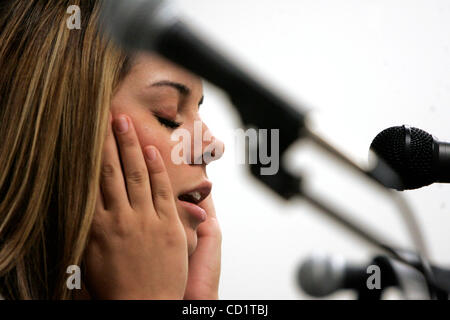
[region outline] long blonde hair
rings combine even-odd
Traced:
[[[97,28],[100,2],[92,0],[9,0],[1,3],[0,11],[0,218],[0,292],[6,299],[69,299],[72,293],[66,288],[67,266],[81,264],[94,211],[100,172],[101,152],[109,115],[110,99],[127,65],[127,56],[103,37]],[[70,30],[66,23],[68,18],[67,7],[77,4],[81,10],[81,29]]]

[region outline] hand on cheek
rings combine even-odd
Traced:
[[[145,147],[143,155],[131,118],[120,115],[114,122],[114,134],[110,124],[104,146],[102,163],[101,180],[98,192],[97,202],[88,245],[85,254],[85,262],[87,269],[87,286],[92,297],[98,299],[183,299],[187,280],[188,262],[186,234],[178,215],[169,178],[161,155],[155,147]]]

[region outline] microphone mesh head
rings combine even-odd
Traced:
[[[297,274],[297,279],[298,283],[305,293],[314,297],[323,297],[329,295],[342,288],[344,284],[345,270],[345,261],[340,257],[330,257],[326,255],[316,253],[304,261],[300,267]]]
[[[417,128],[408,128],[404,126],[399,126],[386,129],[377,135],[373,141],[370,147],[376,154],[390,165],[399,175],[404,185],[403,189],[414,189],[429,185],[434,182],[433,167],[433,145],[434,141],[433,136],[422,130]],[[408,148],[407,140],[407,136],[410,129],[410,142]]]

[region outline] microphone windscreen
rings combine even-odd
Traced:
[[[371,145],[370,149],[386,162],[395,170],[402,180],[403,184],[403,189],[414,189],[429,185],[434,182],[433,167],[433,145],[434,141],[433,136],[422,130],[417,128],[402,126],[396,126],[384,130],[376,136]]]
[[[305,293],[314,297],[323,297],[329,295],[342,288],[344,284],[345,270],[345,263],[343,259],[336,257],[331,257],[321,254],[314,254],[303,262],[298,271],[297,278],[298,283]]]

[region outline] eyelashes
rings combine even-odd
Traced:
[[[157,120],[161,123],[160,124],[168,128],[173,129],[179,128],[182,124],[174,121],[170,120],[157,116],[156,115]]]

